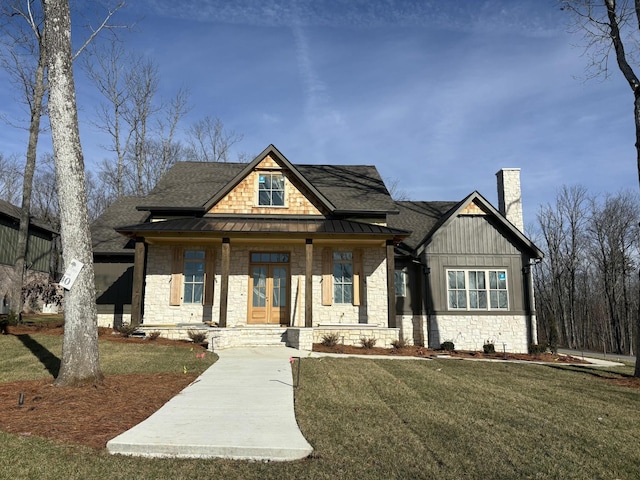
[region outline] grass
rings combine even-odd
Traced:
[[[214,356],[209,356],[205,359],[196,359],[190,348],[153,344],[125,343],[106,341],[100,341],[99,346],[100,362],[103,373],[107,375],[133,373],[158,373],[162,372],[183,373],[185,368],[190,373],[199,374],[214,362]],[[20,335],[0,335],[0,349],[2,360],[0,367],[0,383],[21,380],[32,380],[56,375],[58,369],[62,351],[62,337],[43,334],[24,334]]]
[[[7,478],[102,478],[166,479],[235,478],[351,478],[368,479],[391,478],[593,479],[635,479],[640,468],[640,390],[607,383],[604,377],[632,373],[631,366],[608,371],[586,368],[445,360],[425,361],[307,358],[302,360],[301,384],[295,393],[297,419],[306,438],[315,448],[312,458],[295,462],[264,463],[224,460],[187,460],[116,457],[81,447],[57,444],[43,439],[21,437],[0,432],[0,463]],[[105,344],[101,353],[104,371],[129,368],[145,372],[164,355],[136,359],[136,354],[145,355],[136,345]],[[9,343],[12,357],[21,347],[0,338],[0,352]],[[8,376],[4,361],[0,367],[0,379]],[[131,367],[121,367],[124,358],[134,359]],[[210,405],[215,409],[215,396]]]

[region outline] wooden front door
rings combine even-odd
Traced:
[[[251,255],[251,260],[249,282],[249,290],[250,294],[248,324],[263,324],[288,325],[289,283],[289,275],[288,254],[270,254],[260,253]],[[270,261],[275,259],[277,263],[273,263]]]

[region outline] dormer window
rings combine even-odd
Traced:
[[[285,206],[284,200],[285,194],[284,190],[285,180],[284,175],[280,173],[259,173],[258,178],[258,206]]]

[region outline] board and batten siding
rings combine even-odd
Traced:
[[[27,259],[27,269],[44,272],[49,272],[50,267],[51,243],[51,237],[30,228],[29,233]],[[0,263],[7,265],[14,265],[16,260],[17,252],[18,229],[17,225],[0,219]]]
[[[447,299],[447,269],[506,269],[509,294],[509,312],[523,312],[525,308],[523,291],[524,287],[522,274],[523,256],[516,246],[497,228],[497,224],[491,217],[482,215],[462,215],[455,219],[449,225],[438,232],[427,247],[423,257],[429,268],[428,295],[429,310],[433,313],[445,312],[456,313],[448,310]],[[474,314],[491,314],[496,312],[486,311],[474,311]]]

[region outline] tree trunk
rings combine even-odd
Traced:
[[[62,249],[65,267],[74,259],[82,262],[84,266],[70,290],[65,293],[65,324],[61,368],[55,383],[58,387],[101,382],[103,377],[100,370],[97,331],[97,319],[92,254],[87,207],[83,156],[80,141],[72,66],[71,41],[71,22],[68,0],[44,0],[45,26],[45,35],[48,57],[49,87],[49,111],[55,159],[60,210]]]
[[[34,82],[33,98],[31,105],[29,132],[29,138],[23,180],[23,191],[17,243],[16,248],[15,278],[11,301],[11,308],[16,314],[21,314],[23,305],[22,296],[22,288],[25,283],[26,260],[28,245],[28,234],[31,209],[31,200],[33,183],[37,154],[37,146],[39,135],[45,85],[44,75],[46,58],[43,38],[39,37],[39,57]]]

